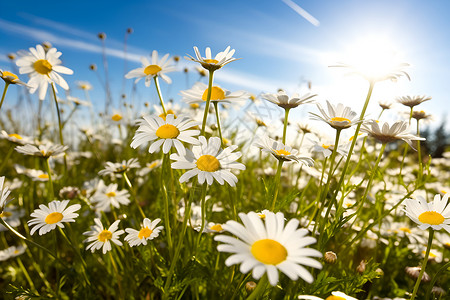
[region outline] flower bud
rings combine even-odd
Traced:
[[[336,263],[337,259],[337,255],[333,252],[331,251],[327,251],[324,255],[324,261],[329,264],[333,264]]]
[[[127,34],[129,34],[133,33],[133,29],[132,28],[128,28],[127,30]]]
[[[421,270],[421,267],[406,267],[405,270],[406,274],[411,278],[415,280],[418,278]],[[424,271],[421,281],[424,282],[429,282],[431,279],[429,275],[425,272]]]
[[[257,284],[253,281],[250,281],[245,284],[245,289],[246,287],[247,292],[251,292],[256,288]]]
[[[95,64],[91,64],[89,67],[90,70],[95,71],[97,70],[97,66]]]
[[[105,40],[106,38],[106,34],[102,32],[101,33],[97,33],[99,34],[97,35],[100,40]]]
[[[360,274],[363,274],[365,272],[367,263],[365,260],[362,260],[359,264],[357,268],[356,267],[356,271]]]
[[[13,60],[17,57],[16,56],[14,53],[10,53],[8,54],[7,55],[8,59]]]

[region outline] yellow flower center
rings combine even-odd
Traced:
[[[214,101],[215,100],[221,100],[225,99],[225,92],[220,88],[216,86],[213,86],[211,89],[211,97],[210,99]],[[207,101],[208,89],[206,89],[203,94],[202,96],[202,100]]]
[[[406,227],[401,227],[397,230],[402,231],[408,233],[412,233],[410,229]]]
[[[151,163],[148,167],[148,168],[152,169],[156,167],[158,163],[159,162],[155,162]]]
[[[114,114],[111,118],[112,120],[117,122],[121,120],[123,117],[119,114]]]
[[[52,70],[52,66],[47,60],[43,59],[39,60],[37,60],[33,65],[34,68],[37,73],[44,75],[48,75]]]
[[[222,226],[220,224],[216,224],[212,226],[211,225],[210,230],[213,230],[219,232],[223,230]]]
[[[49,179],[49,175],[47,174],[41,174],[37,176],[39,177],[37,178],[44,179]]]
[[[98,236],[98,240],[105,243],[107,241],[112,238],[112,234],[108,229],[107,231],[106,229],[102,231]]]
[[[106,193],[106,196],[111,197],[115,197],[116,195],[116,193],[114,192],[110,192]]]
[[[446,190],[441,190],[440,192],[445,195],[447,192]]]
[[[333,295],[331,295],[329,296],[324,300],[345,300],[345,298]]]
[[[286,155],[291,155],[291,154],[290,152],[283,149],[279,149],[281,150],[274,150],[274,152],[278,155],[283,155],[288,156]]]
[[[251,252],[254,257],[259,261],[265,264],[272,265],[276,265],[286,260],[287,254],[288,254],[286,248],[278,242],[271,239],[263,239],[255,242],[251,247]]]
[[[349,119],[341,117],[333,117],[335,118],[331,118],[331,122],[346,122],[351,123],[351,121]]]
[[[324,149],[328,149],[331,145],[328,145],[322,144],[322,146]]]
[[[210,172],[214,172],[220,169],[220,163],[216,157],[209,155],[203,155],[201,156],[200,156],[196,163],[198,169],[202,171]]]
[[[20,135],[16,134],[10,134],[7,136],[12,137],[13,137],[17,139],[22,139],[22,137]]]
[[[175,112],[171,109],[170,109],[166,111],[166,114],[165,114],[163,113],[158,116],[161,117],[165,122],[166,118],[166,115],[172,114],[173,116],[174,114],[174,119],[178,118],[175,116]]]
[[[204,62],[211,64],[217,64],[218,62],[218,60],[212,59],[204,59]]]
[[[154,75],[161,71],[163,69],[160,66],[156,65],[151,65],[147,66],[144,70],[144,73],[147,75]]]
[[[198,103],[192,103],[191,102],[190,107],[194,109],[198,109],[200,107]]]
[[[159,138],[164,139],[171,139],[176,138],[179,134],[180,132],[177,127],[171,124],[166,124],[161,126],[157,129],[156,134]]]
[[[2,78],[11,77],[15,78],[12,81],[18,80],[18,76],[13,73],[12,73],[8,71],[3,71],[3,75]]]
[[[146,227],[144,228],[143,228],[139,231],[138,236],[139,239],[147,238],[151,235],[153,231],[147,227]]]
[[[45,222],[48,224],[54,224],[62,220],[64,216],[63,215],[62,213],[56,212],[52,212],[45,218]]]
[[[4,211],[0,214],[0,217],[3,217],[1,218],[5,217],[9,217],[13,214],[10,212]]]
[[[16,251],[15,249],[13,253],[15,254],[19,254],[20,252],[20,251],[16,249]]]
[[[266,216],[267,215],[261,213],[257,215],[261,218],[259,219],[265,220]]]
[[[431,225],[438,225],[443,223],[445,219],[441,214],[434,211],[427,211],[421,214],[420,214],[418,218],[421,223],[425,223]]]
[[[429,258],[436,258],[437,256],[437,255],[430,251],[429,254]],[[426,253],[425,249],[423,252],[422,250],[422,254],[425,255]]]

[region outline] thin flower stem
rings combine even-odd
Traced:
[[[0,167],[0,174],[1,172],[9,160],[10,157],[14,151],[14,147],[11,146],[9,149],[7,155],[6,153],[6,157],[3,158],[3,161]]]
[[[348,152],[347,158],[342,170],[340,179],[336,187],[333,197],[333,199],[336,199],[338,193],[344,181],[346,173],[351,161],[351,157],[353,152],[353,150],[356,144],[357,139],[367,108],[374,88],[375,82],[373,81],[369,81],[369,87],[365,102],[362,110],[360,116],[359,121],[361,121],[357,126],[352,141],[352,143]],[[338,208],[342,207],[343,198],[339,203]]]
[[[164,173],[164,168],[168,167],[169,169],[171,165],[167,164],[170,163],[169,158],[169,154],[164,154],[163,159],[161,171],[160,183],[164,200],[165,222],[165,227],[167,234],[167,239],[168,243],[169,253],[172,253],[173,248],[172,235],[170,223],[169,203],[169,199],[166,184],[165,186]]]
[[[144,219],[146,218],[145,214],[143,211],[141,206],[140,206],[136,196],[136,194],[128,177],[126,173],[127,172],[123,172],[123,177],[133,197],[137,207],[141,215]]]
[[[26,278],[27,281],[30,286],[30,287],[33,292],[37,292],[37,291],[34,285],[33,281],[30,276],[27,270],[23,264],[20,258],[21,257],[17,257],[17,261],[19,266],[23,273]]]
[[[54,98],[55,102],[58,120],[59,130],[59,136],[61,145],[64,145],[63,134],[62,132],[63,128],[61,120],[61,117],[58,102],[56,92],[55,84],[52,82],[51,84]],[[64,172],[66,175],[67,171],[67,162],[66,155],[64,152]]]
[[[201,199],[201,225],[198,236],[196,242],[194,250],[194,256],[196,255],[197,251],[201,238],[203,231],[205,227],[206,217],[206,197],[207,185],[205,182],[202,186]]]
[[[214,105],[216,117],[218,129],[219,135],[221,142],[221,146],[223,149],[224,145],[224,141],[222,135],[221,127],[220,122],[219,112],[218,103],[219,102],[215,101],[213,103]]]
[[[409,146],[410,145],[406,144],[405,143],[404,148],[405,146],[402,159],[400,167],[399,176],[400,179],[403,184],[402,171],[404,166],[404,162],[406,157]],[[411,123],[413,111],[413,107],[411,107],[409,119],[409,126]]]
[[[268,281],[267,274],[264,274],[257,284],[256,288],[253,291],[247,298],[247,300],[262,299],[262,296],[266,289]]]
[[[0,103],[0,110],[4,101],[5,97],[9,84],[10,83],[5,82],[5,85],[2,96]]]
[[[435,274],[430,284],[426,294],[426,300],[428,300],[430,297],[431,291],[432,293],[432,288],[434,287],[436,282],[439,277],[438,275],[443,271],[448,269],[449,267],[450,269],[450,261],[449,261],[440,268]]]
[[[425,271],[426,266],[428,261],[429,253],[431,249],[432,242],[434,234],[434,231],[430,226],[429,231],[429,237],[426,251],[425,255],[421,268],[420,272],[414,287],[412,295],[410,300],[414,300],[416,296],[422,277]]]
[[[288,121],[288,117],[290,109],[288,108],[286,108],[285,111],[284,123],[283,132],[282,142],[285,146],[286,142],[286,137]]]
[[[54,191],[52,178],[51,173],[52,172],[49,161],[50,157],[49,156],[46,160],[46,167],[48,174],[48,178],[49,188],[48,197],[49,201],[52,201],[54,198]]]
[[[109,254],[116,278],[118,284],[120,299],[125,299],[124,296],[122,286],[121,284],[121,280],[118,269],[111,251],[109,251]]]
[[[421,142],[419,139],[417,142],[417,148],[419,165],[418,182],[421,183],[423,170],[423,166],[421,150]],[[420,137],[420,130],[419,123],[419,119],[417,119],[417,136]]]
[[[309,226],[315,217],[320,205],[321,194],[319,192],[314,202],[313,203],[317,202],[316,203],[314,211],[311,215],[308,225]],[[322,186],[323,180],[327,162],[328,161],[328,157],[325,157],[325,158],[322,164],[322,171],[320,180],[319,185],[319,187]],[[317,223],[317,222],[316,221],[313,231],[313,233],[314,235]]]
[[[165,108],[163,98],[160,89],[159,85],[158,78],[156,75],[155,77],[153,77],[156,89],[156,91],[157,91],[161,106],[163,110],[164,116],[167,116],[167,113]]]
[[[200,135],[204,136],[206,127],[207,117],[208,116],[210,103],[212,90],[213,76],[214,71],[211,71],[210,69],[209,74],[208,90],[206,102],[203,119],[202,124],[201,134]]]
[[[64,128],[66,123],[69,121],[77,109],[79,105],[77,104],[76,103],[74,107],[71,111],[69,115],[66,119],[67,120],[64,120],[62,124],[62,128]]]
[[[281,173],[283,162],[284,161],[280,159],[278,162],[277,172],[275,177],[275,181],[274,196],[272,201],[271,210],[272,211],[274,211],[278,194],[279,190]]]

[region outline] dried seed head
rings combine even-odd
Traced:
[[[250,281],[246,283],[245,287],[248,292],[252,292],[256,287],[257,285],[255,282],[251,281]]]
[[[324,261],[329,264],[333,264],[336,263],[337,259],[337,255],[333,252],[331,251],[327,251],[324,255]]]
[[[101,33],[97,33],[99,34],[97,35],[100,40],[105,40],[106,38],[106,34],[102,32],[99,32]]]
[[[363,274],[364,273],[366,269],[367,261],[363,260],[359,263],[359,264],[357,268],[356,267],[356,271],[360,274]]]

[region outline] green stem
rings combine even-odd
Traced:
[[[17,261],[19,265],[19,266],[27,280],[30,287],[33,292],[37,292],[36,288],[35,287],[33,281],[30,276],[27,270],[23,264],[20,258],[21,257],[17,257]]]
[[[275,182],[274,195],[271,207],[271,211],[274,211],[277,198],[279,190],[281,173],[283,162],[283,160],[279,159],[278,164],[277,170],[275,178]]]
[[[203,231],[205,227],[206,219],[206,197],[207,185],[205,182],[202,186],[201,201],[201,225],[198,236],[196,242],[194,250],[194,256],[196,255],[197,251],[201,238]]]
[[[170,223],[169,199],[166,184],[165,186],[164,174],[164,170],[166,167],[170,168],[170,165],[167,164],[170,163],[169,158],[169,154],[164,154],[163,159],[161,171],[160,183],[164,199],[165,221],[165,227],[167,235],[166,234],[168,243],[169,253],[172,253],[173,245],[172,241],[171,222]]]
[[[224,147],[224,141],[222,135],[221,127],[220,122],[219,112],[218,103],[217,101],[213,101],[217,122],[218,130],[222,148]]]
[[[163,99],[161,93],[158,81],[158,77],[156,76],[154,77],[153,77],[156,88],[160,102],[161,105],[163,110],[164,116],[167,116],[167,113],[165,108]]]
[[[46,160],[46,167],[48,175],[49,190],[48,197],[49,201],[53,201],[54,197],[54,191],[52,178],[51,173],[51,169],[49,161],[50,157],[49,156]]]
[[[288,121],[288,117],[290,109],[288,108],[285,109],[285,115],[284,122],[283,133],[282,142],[285,146],[286,142],[286,137]]]
[[[121,282],[121,280],[118,269],[111,251],[109,251],[109,254],[110,258],[114,271],[118,285],[119,291],[120,299],[124,299],[122,287]]]
[[[434,234],[434,231],[430,226],[429,231],[429,237],[426,251],[424,259],[421,267],[421,271],[420,272],[413,290],[413,292],[410,300],[414,300],[416,296],[420,283],[428,261],[429,253],[431,249],[432,242]]]
[[[419,139],[417,142],[417,148],[419,165],[419,169],[418,180],[419,184],[421,183],[423,170],[423,166],[421,150],[421,142]],[[419,119],[417,119],[417,135],[419,138],[420,134]]]
[[[123,172],[123,177],[132,195],[140,213],[143,218],[145,219],[146,217],[138,201],[135,193],[131,183],[126,173],[127,172]]]
[[[353,152],[354,147],[355,147],[360,129],[362,125],[362,120],[363,120],[374,88],[375,82],[371,81],[369,81],[369,87],[365,102],[359,118],[360,123],[357,125],[354,136],[353,135],[352,143],[348,152],[347,158],[341,173],[341,176],[336,188],[335,192],[332,199],[336,199],[338,193],[344,181],[346,173],[351,161],[351,157]],[[343,203],[343,199],[342,198],[340,202],[339,203],[338,208],[339,210]]]
[[[51,84],[54,98],[55,102],[58,120],[59,130],[59,136],[61,145],[64,145],[63,134],[62,132],[63,128],[61,120],[60,110],[59,109],[59,105],[57,99],[55,84],[52,82]],[[66,155],[64,152],[64,172],[66,176],[67,174],[67,162]]]
[[[14,147],[11,146],[9,149],[7,155],[6,153],[6,157],[3,158],[3,161],[0,167],[0,174],[1,172],[7,163],[9,159],[14,151]]]
[[[64,128],[66,123],[68,122],[75,112],[79,105],[80,104],[75,104],[74,108],[71,111],[69,115],[66,119],[67,120],[64,120],[62,124],[62,128]]]
[[[429,299],[432,289],[434,286],[436,282],[439,277],[438,276],[442,271],[447,270],[450,266],[450,261],[449,261],[438,270],[435,274],[431,282],[430,282],[428,290],[427,289],[426,300],[428,300]]]
[[[247,300],[262,299],[262,296],[264,292],[266,289],[268,281],[267,274],[264,274],[257,284],[256,288],[253,291],[247,298]]]
[[[2,96],[0,103],[0,110],[4,101],[5,97],[9,84],[8,82],[5,82],[5,85]]]
[[[213,76],[214,71],[209,71],[209,75],[208,90],[206,102],[203,119],[202,124],[201,134],[200,135],[204,136],[205,132],[206,125],[208,113],[209,113],[209,109],[211,97],[212,90]]]

